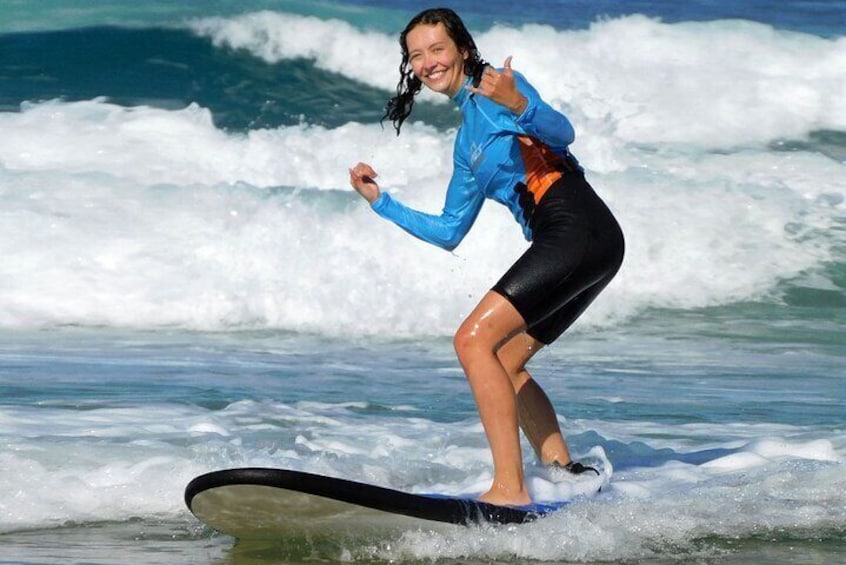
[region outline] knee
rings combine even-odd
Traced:
[[[489,346],[480,334],[478,324],[467,319],[458,329],[453,338],[453,345],[456,353],[462,364],[471,359],[480,352],[488,352],[493,353],[493,347]]]

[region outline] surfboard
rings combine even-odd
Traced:
[[[350,480],[291,470],[267,468],[236,468],[211,472],[194,478],[185,489],[185,504],[198,519],[215,530],[242,539],[259,539],[312,531],[325,531],[339,528],[348,529],[353,525],[365,523],[376,528],[383,526],[401,526],[403,518],[467,526],[475,524],[520,524],[534,521],[564,508],[570,502],[541,503],[518,507],[508,507],[489,504],[470,498],[440,494],[416,494]]]

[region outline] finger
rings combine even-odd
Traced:
[[[490,88],[494,88],[498,82],[500,76],[497,72],[496,74],[485,75],[480,82],[480,86],[484,87],[486,86]]]
[[[485,96],[483,97],[488,97],[488,92],[485,87],[485,84],[480,83],[480,87],[473,87],[471,84],[466,87],[471,94]]]
[[[504,72],[503,74],[507,76],[511,76],[513,74],[511,64],[512,60],[512,56],[510,54],[506,59],[504,63]]]
[[[365,163],[359,163],[351,170],[351,174],[353,174],[357,177],[367,176],[374,177],[378,176],[371,166]]]

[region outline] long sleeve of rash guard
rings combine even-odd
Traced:
[[[566,149],[575,140],[575,131],[570,121],[564,115],[547,104],[531,84],[519,73],[514,73],[519,91],[527,98],[528,104],[522,114],[517,117],[516,122],[527,134],[540,140],[556,149]]]
[[[447,191],[445,205],[440,215],[427,214],[410,208],[391,198],[389,194],[382,192],[380,196],[372,205],[372,209],[382,217],[390,220],[409,233],[422,240],[451,251],[459,244],[474,223],[484,201],[484,194],[478,189],[467,168],[456,160],[454,172]]]

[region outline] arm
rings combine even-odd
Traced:
[[[353,183],[354,187],[370,202],[373,210],[382,217],[392,221],[407,232],[422,240],[450,251],[458,245],[467,233],[478,215],[485,197],[477,188],[468,170],[456,160],[454,172],[447,191],[445,205],[440,215],[427,214],[410,208],[392,198],[389,194],[379,191],[377,186],[369,195],[375,195],[373,201]],[[367,175],[373,185],[374,172],[368,167],[371,174]]]
[[[526,108],[517,116],[516,121],[530,136],[537,138],[554,148],[566,149],[575,140],[575,131],[571,123],[566,116],[554,109],[542,99],[536,90],[521,75],[516,74],[517,84],[521,93],[527,98]]]
[[[478,87],[468,87],[472,92],[486,97],[510,110],[515,116],[515,122],[529,135],[539,139],[553,148],[565,149],[575,140],[575,132],[573,126],[565,116],[548,105],[522,75],[513,71],[511,67],[511,59],[509,55],[504,64],[504,69],[500,72],[489,66],[485,71]]]

